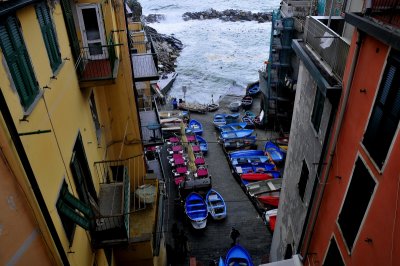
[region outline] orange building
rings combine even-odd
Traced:
[[[343,91],[332,133],[326,158],[314,199],[311,206],[312,210],[304,228],[305,236],[299,250],[305,265],[394,265],[399,262],[400,246],[400,224],[397,213],[400,209],[398,202],[400,189],[400,141],[399,130],[400,108],[400,13],[387,12],[399,6],[398,1],[391,0],[381,1],[372,0],[370,6],[366,5],[364,13],[345,13],[345,21],[355,27],[343,80]]]

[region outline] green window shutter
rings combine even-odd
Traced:
[[[87,230],[91,229],[90,228],[90,224],[88,220],[84,217],[78,214],[76,211],[66,204],[61,200],[57,202],[57,209],[64,215],[83,228]]]
[[[21,34],[18,25],[16,18],[10,15],[4,22],[0,24],[0,45],[4,54],[12,77],[18,93],[20,97],[21,104],[22,104],[26,110],[34,100],[39,91],[38,86],[28,54]]]
[[[61,63],[61,55],[59,51],[58,43],[57,42],[55,33],[48,6],[44,3],[41,3],[36,6],[36,12],[39,24],[40,25],[44,41],[50,62],[51,67],[53,71],[57,70],[57,69]]]
[[[66,26],[69,39],[73,56],[74,56],[75,60],[78,60],[80,53],[80,49],[74,21],[70,0],[62,0],[60,1],[63,11],[63,13]]]

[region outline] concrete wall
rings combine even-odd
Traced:
[[[289,145],[284,172],[283,187],[280,196],[280,201],[276,227],[274,232],[270,255],[271,261],[277,261],[283,259],[288,244],[292,245],[293,254],[298,247],[306,215],[310,200],[313,184],[316,178],[316,173],[324,139],[332,107],[328,99],[325,100],[323,113],[319,132],[316,132],[311,121],[311,116],[313,109],[315,96],[317,88],[316,84],[304,65],[300,61],[299,72],[293,115],[290,134]],[[306,188],[303,202],[299,195],[298,185],[302,169],[303,160],[305,160],[309,171],[309,177]]]

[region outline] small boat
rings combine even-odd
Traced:
[[[225,140],[230,139],[242,138],[250,136],[254,131],[255,130],[247,129],[243,129],[239,130],[236,130],[228,132],[221,132],[221,139]]]
[[[265,222],[271,231],[273,232],[275,228],[276,221],[278,210],[279,209],[271,209],[273,210],[266,211],[264,215],[265,221]]]
[[[229,124],[229,123],[233,123],[236,122],[240,115],[239,113],[234,113],[232,114],[224,114],[226,122]]]
[[[275,191],[280,191],[282,186],[282,178],[277,178],[279,179],[275,179],[260,181],[249,183],[246,186],[246,190],[248,194],[252,197],[263,193]]]
[[[245,128],[249,129],[253,129],[255,126],[254,119],[250,117],[244,116],[242,118],[242,122],[246,124]]]
[[[247,156],[231,158],[230,161],[230,163],[234,166],[250,163],[250,164],[257,163],[265,163],[269,162],[269,157],[264,155],[259,155],[261,156]]]
[[[224,200],[220,194],[212,188],[206,195],[206,202],[208,210],[209,213],[214,220],[220,220],[225,218],[226,216],[226,205]]]
[[[257,143],[256,145],[257,137],[255,136],[247,136],[249,137],[234,139],[223,140],[223,145],[226,150],[240,149],[244,149],[248,148],[249,149],[253,149],[257,148]]]
[[[261,150],[239,150],[241,151],[236,151],[228,153],[229,158],[234,159],[232,158],[237,158],[253,156],[265,156],[265,152]]]
[[[187,133],[191,132],[196,134],[197,135],[202,135],[203,131],[203,127],[201,123],[198,121],[194,119],[191,119],[189,122],[188,126],[186,130],[186,134]]]
[[[156,187],[153,185],[149,184],[145,184],[140,186],[135,190],[135,194],[138,199],[142,202],[147,204],[151,204],[154,203],[156,194]]]
[[[253,83],[252,83],[248,85],[246,89],[246,93],[251,96],[256,95],[260,92],[259,82],[258,81]]]
[[[245,173],[240,175],[240,176],[243,180],[250,181],[259,181],[272,179],[274,178],[272,174],[270,173],[255,173],[251,172],[253,173]]]
[[[255,196],[252,198],[255,202],[258,209],[265,211],[267,211],[273,209],[277,209],[279,204],[280,191],[269,191],[271,192],[266,192]]]
[[[191,192],[186,198],[185,203],[185,212],[188,217],[191,221],[193,228],[198,229],[202,229],[206,227],[208,213],[207,206],[204,200],[201,195],[195,192]]]
[[[192,103],[194,104],[187,103],[179,99],[178,107],[180,110],[184,110],[197,113],[205,114],[208,110],[206,105],[202,104],[198,104]]]
[[[213,103],[209,104],[208,103],[207,108],[208,112],[213,112],[219,109],[219,104]]]
[[[254,266],[250,255],[247,250],[240,245],[236,244],[229,250],[226,256],[225,260],[222,265],[227,266],[237,266],[235,265],[242,266]],[[220,266],[221,266],[221,259],[219,263]]]
[[[240,108],[241,104],[241,101],[235,101],[231,103],[230,103],[228,107],[231,112],[238,112]]]
[[[245,129],[246,125],[246,124],[242,122],[237,122],[239,123],[230,123],[219,127],[219,130],[222,132],[226,132],[238,130]]]
[[[272,142],[271,141],[267,141],[265,144],[265,151],[271,159],[272,160],[276,163],[279,163],[283,161],[284,159],[284,154],[279,147]]]
[[[206,140],[200,136],[198,135],[196,135],[196,138],[199,143],[200,148],[203,154],[206,155],[208,151],[208,145]]]
[[[241,106],[246,110],[250,109],[253,103],[253,99],[252,96],[247,95],[243,97],[241,101]]]
[[[262,202],[264,204],[272,206],[276,208],[278,208],[279,202],[279,194],[278,196],[272,195],[260,195],[256,197],[258,201]]]
[[[225,114],[215,114],[214,116],[213,123],[216,128],[219,128],[221,126],[226,125],[226,121]]]
[[[244,116],[247,117],[252,118],[250,119],[254,120],[256,116],[253,112],[249,111],[245,111],[245,112]]]

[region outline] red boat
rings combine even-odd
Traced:
[[[270,173],[244,173],[246,174],[241,174],[241,178],[244,180],[249,181],[259,181],[273,179],[273,175]]]
[[[263,203],[274,207],[278,207],[279,201],[279,196],[272,196],[262,195],[257,197],[258,200]]]

